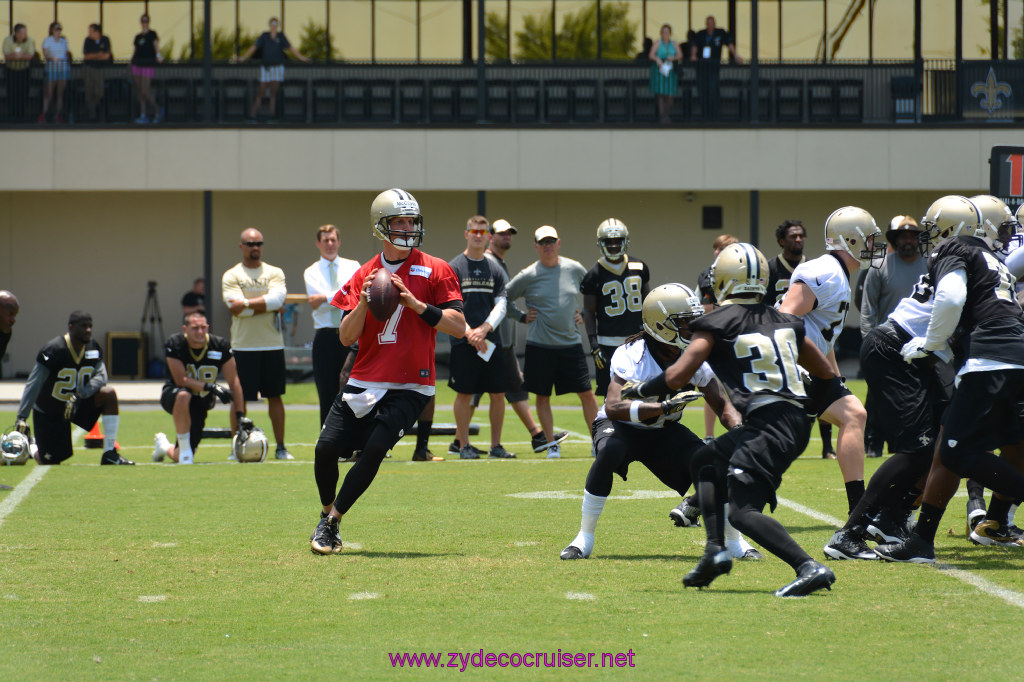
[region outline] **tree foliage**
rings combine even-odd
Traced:
[[[596,0],[578,11],[563,15],[561,27],[556,31],[557,60],[576,60],[597,59],[598,5]],[[628,19],[628,4],[617,1],[601,3],[601,59],[628,60],[634,56],[638,32],[638,24]],[[518,61],[546,61],[552,58],[551,10],[540,13],[526,15],[523,19],[523,27],[515,32],[515,47],[512,57]],[[508,18],[493,12],[487,12],[486,56],[492,60],[506,60],[508,55]]]
[[[1010,49],[1007,56],[1011,59],[1024,59],[1024,15],[1019,25],[1010,27],[1009,35],[1010,39]],[[981,5],[986,8],[984,20],[986,27],[991,31],[991,22],[989,9],[993,0],[981,0]],[[998,34],[998,41],[1000,56],[1004,51],[1004,34],[1000,27]],[[991,57],[991,49],[990,44],[978,45],[981,54]],[[1000,19],[1003,15],[1005,0],[995,0],[998,4],[998,12]]]
[[[306,24],[302,27],[298,49],[302,54],[317,62],[327,61],[341,58],[340,52],[335,49],[332,42],[330,42],[326,26],[309,19]]]
[[[226,29],[218,27],[211,32],[211,53],[213,61],[226,61],[235,55],[235,33],[229,33]],[[204,24],[200,22],[194,28],[191,38],[191,44],[182,46],[177,56],[177,61],[201,60],[204,54],[203,43]],[[258,36],[239,26],[238,35],[238,55],[242,54],[252,46]],[[169,40],[166,44],[162,45],[160,51],[165,61],[169,61],[173,59],[175,44],[173,40]]]

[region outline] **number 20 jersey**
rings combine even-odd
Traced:
[[[165,357],[177,359],[184,364],[187,377],[204,382],[215,382],[222,366],[233,357],[229,341],[222,337],[210,334],[207,339],[206,346],[197,352],[191,349],[183,333],[179,332],[169,337],[165,343]],[[170,386],[174,385],[173,379],[169,378],[165,385]],[[192,392],[200,396],[205,396],[207,391]]]
[[[800,347],[805,336],[804,320],[796,316],[780,312],[763,304],[746,304],[730,303],[689,321],[690,331],[710,333],[715,341],[707,362],[727,390],[730,400],[739,412],[745,416],[753,409],[763,404],[780,399],[802,403],[806,395],[797,363]]]
[[[93,339],[86,343],[78,355],[74,351],[68,335],[66,334],[50,341],[40,349],[35,361],[48,369],[49,374],[41,389],[35,404],[35,409],[45,414],[55,415],[62,414],[71,395],[84,388],[89,382],[97,369],[103,362],[103,354],[97,342]]]

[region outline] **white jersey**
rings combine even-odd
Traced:
[[[642,382],[656,377],[664,371],[650,353],[644,340],[640,339],[629,344],[618,346],[611,359],[609,368],[612,375],[626,381]],[[707,363],[703,363],[691,380],[692,384],[700,388],[708,385],[716,377]],[[672,415],[664,415],[653,424],[634,423],[627,420],[620,420],[635,427],[644,429],[659,428],[667,421],[678,421],[683,414],[679,412]],[[603,403],[597,415],[597,419],[608,419]]]
[[[901,328],[912,337],[925,337],[931,318],[934,300],[934,288],[931,283],[929,273],[924,273],[918,280],[909,296],[902,299],[888,317],[891,322]],[[947,347],[937,351],[936,355],[945,362],[950,362],[952,358],[952,352]]]
[[[795,282],[802,282],[811,290],[817,301],[815,307],[803,316],[806,335],[826,356],[831,351],[842,330],[846,315],[850,307],[851,289],[847,270],[837,257],[826,254],[820,257],[804,262],[795,268],[790,279],[790,292]]]

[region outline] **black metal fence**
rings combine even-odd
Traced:
[[[644,63],[607,63],[599,64],[496,64],[485,67],[482,93],[480,72],[474,64],[353,64],[288,66],[271,120],[293,126],[422,126],[459,127],[486,124],[515,127],[574,125],[606,127],[659,125],[656,99],[649,89],[650,67]],[[796,64],[722,65],[705,93],[700,91],[694,66],[682,65],[670,118],[676,126],[815,126],[966,121],[1012,120],[1024,118],[1024,73],[1022,62],[963,62],[958,70],[953,62],[934,61],[916,69],[913,62],[862,64]],[[158,67],[152,86],[166,124],[186,126],[245,125],[258,87],[259,68],[250,65],[214,64],[210,91],[206,89],[201,65],[179,64]],[[129,124],[140,115],[127,65],[104,67],[103,97],[94,117],[86,109],[81,65],[73,65],[61,117],[68,124],[107,126]],[[36,123],[42,108],[45,75],[43,66],[35,63],[25,75],[0,71],[0,117],[5,128]],[[206,99],[211,100],[212,120],[205,121]]]

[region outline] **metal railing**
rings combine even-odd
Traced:
[[[288,65],[271,120],[290,126],[414,126],[463,127],[485,124],[512,127],[563,126],[658,126],[657,100],[650,90],[650,66],[640,62],[619,63],[487,64],[481,81],[478,66],[460,64],[376,64]],[[673,126],[840,126],[900,123],[1011,121],[1024,116],[1024,69],[1021,62],[963,62],[958,70],[952,61],[930,61],[917,68],[913,62],[824,64],[760,63],[755,70],[747,65],[722,65],[707,92],[700,92],[695,66],[685,64],[677,70],[680,81],[670,114]],[[259,67],[250,65],[214,64],[209,91],[205,88],[202,65],[185,63],[158,67],[152,85],[166,124],[181,126],[244,126],[258,87]],[[95,116],[86,111],[81,65],[73,65],[64,100],[63,120],[73,125],[112,126],[130,124],[140,113],[126,64],[103,67],[103,96]],[[43,65],[35,64],[19,76],[0,69],[0,126],[12,127],[35,123],[41,111],[45,75]],[[205,121],[205,102],[211,100],[212,120]]]

